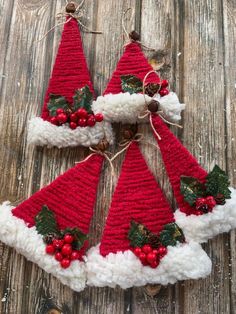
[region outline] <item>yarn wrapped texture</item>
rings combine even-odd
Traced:
[[[152,117],[153,125],[158,134],[160,135],[161,139],[158,139],[154,133],[157,140],[169,179],[178,205],[180,210],[188,215],[192,214],[192,207],[185,201],[183,196],[180,191],[180,180],[181,176],[189,176],[197,178],[200,182],[204,183],[207,175],[207,172],[201,167],[197,161],[192,155],[176,137],[170,130],[166,124],[162,120],[159,116],[154,114]]]
[[[93,210],[95,203],[97,190],[97,186],[99,181],[100,173],[104,157],[100,155],[93,155],[87,160],[78,164],[60,176],[50,184],[34,194],[28,199],[12,210],[13,215],[24,220],[28,227],[33,227],[35,224],[35,217],[39,212],[43,205],[47,205],[49,209],[53,211],[59,228],[64,229],[68,227],[72,228],[77,227],[83,232],[87,234],[89,230],[90,221],[93,214]]]
[[[47,106],[50,98],[50,94],[54,94],[64,96],[70,104],[73,100],[72,98],[76,90],[85,86],[88,85],[91,91],[94,92],[93,86],[91,80],[84,53],[81,38],[80,32],[77,20],[73,18],[68,17],[64,27],[55,62],[49,83],[46,93],[41,117],[45,120],[50,120],[49,112]]]
[[[143,81],[147,73],[153,70],[152,66],[148,62],[147,58],[144,55],[139,44],[135,42],[131,42],[126,46],[123,54],[119,61],[115,70],[113,73],[111,78],[103,94],[104,95],[111,93],[112,94],[117,94],[123,92],[121,85],[121,75],[133,75],[137,77]],[[144,83],[153,83],[160,84],[160,80],[159,76],[155,73],[150,73]]]
[[[130,248],[130,244],[128,238],[128,233],[131,220],[133,220],[144,225],[151,231],[158,234],[163,228],[164,225],[174,221],[173,213],[158,184],[149,169],[140,151],[138,144],[133,142],[128,149],[123,163],[121,172],[116,189],[113,196],[112,201],[101,241],[100,249],[100,253],[103,257],[110,253],[116,253],[120,251],[124,252]]]

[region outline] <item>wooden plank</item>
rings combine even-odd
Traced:
[[[235,158],[236,154],[236,115],[236,96],[235,92],[236,84],[235,80],[236,70],[235,62],[236,40],[236,19],[235,15],[236,11],[236,1],[228,0],[222,2],[223,6],[223,16],[224,48],[224,68],[225,104],[226,132],[226,141],[227,171],[230,177],[233,186],[236,186],[236,162]],[[235,231],[232,231],[230,237],[230,252],[231,258],[229,265],[231,271],[229,275],[231,313],[235,313],[236,311],[236,239],[236,235]]]
[[[197,1],[184,1],[184,5],[181,18],[184,22],[184,26],[182,30],[184,33],[184,49],[183,53],[184,63],[184,73],[183,90],[184,100],[187,106],[184,117],[184,124],[183,139],[184,143],[197,158],[206,169],[210,170],[215,163],[225,168],[225,137],[226,133],[224,113],[224,72],[223,68],[224,46],[224,42],[222,30],[222,9],[220,1]],[[229,268],[228,235],[217,237],[207,245],[204,246],[212,259],[213,263],[212,275],[204,280],[184,282],[184,313],[230,313],[229,305],[230,301],[229,280],[228,276]]]

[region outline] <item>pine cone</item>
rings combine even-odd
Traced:
[[[196,209],[202,211],[204,213],[208,213],[209,211],[209,206],[207,204],[203,204],[201,205],[196,207]]]
[[[140,37],[139,33],[134,30],[129,33],[129,38],[134,41],[140,41]]]
[[[215,200],[218,205],[224,205],[225,203],[225,198],[223,194],[218,193],[216,196],[217,197],[214,197]]]
[[[52,233],[49,234],[43,237],[43,241],[47,244],[51,244],[53,240],[57,238],[57,235]]]
[[[150,234],[148,238],[148,242],[152,248],[158,248],[160,245],[160,241],[157,235],[154,234]]]
[[[75,13],[76,9],[75,3],[73,2],[71,2],[67,4],[66,7],[66,12],[69,13]]]
[[[146,94],[151,97],[152,97],[159,91],[160,87],[160,85],[159,84],[151,83],[147,83],[149,84],[145,85],[145,94]]]

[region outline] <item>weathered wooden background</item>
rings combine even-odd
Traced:
[[[235,63],[236,39],[236,0],[230,0],[96,0],[86,0],[84,6],[84,15],[83,22],[89,27],[103,31],[103,35],[94,35],[83,32],[84,47],[96,90],[101,93],[123,50],[124,38],[121,24],[122,12],[129,7],[134,9],[135,19],[127,24],[127,29],[131,30],[135,27],[141,34],[144,43],[157,49],[163,49],[167,52],[163,76],[169,79],[172,87],[187,105],[183,120],[184,129],[177,134],[208,171],[215,162],[227,170],[232,182],[236,185],[236,67]],[[66,0],[0,0],[0,110],[0,200],[19,200],[27,197],[88,154],[88,150],[81,148],[63,150],[29,147],[26,142],[26,124],[29,118],[39,113],[62,29],[58,28],[39,43],[34,42],[56,23],[55,15],[63,9]],[[135,288],[126,290],[103,288],[87,288],[81,293],[75,293],[62,285],[55,279],[5,245],[0,244],[0,313],[18,314],[45,313],[115,313],[146,313],[224,314],[236,313],[236,268],[235,231],[225,235],[217,237],[204,246],[213,261],[213,274],[204,280],[183,282],[163,288],[155,298],[148,296],[145,288]],[[105,167],[100,183],[96,211],[91,230],[95,244],[99,240],[115,182],[111,184],[109,167]],[[171,200],[172,196],[164,171],[160,172],[162,166],[158,151],[144,144],[142,148],[150,166]],[[150,128],[143,126],[138,129],[152,140]],[[122,155],[115,164],[118,175],[122,159]],[[115,127],[118,138],[120,127]],[[116,152],[117,147],[111,149]]]

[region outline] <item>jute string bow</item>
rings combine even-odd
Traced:
[[[48,34],[59,26],[64,25],[69,22],[70,22],[72,18],[76,19],[81,27],[85,30],[84,31],[94,34],[102,34],[102,32],[100,31],[95,31],[90,29],[84,25],[81,21],[81,19],[84,15],[84,14],[81,9],[85,1],[86,0],[84,0],[76,7],[74,2],[68,1],[67,0],[67,4],[65,7],[63,12],[59,12],[56,16],[56,19],[60,19],[59,20],[63,19],[63,21],[58,23],[55,25],[50,29],[38,40],[35,42],[37,43],[43,40]],[[66,12],[68,5],[70,5],[74,6],[75,9],[73,11],[75,12]],[[66,18],[69,17],[65,22],[64,19],[65,18]]]

